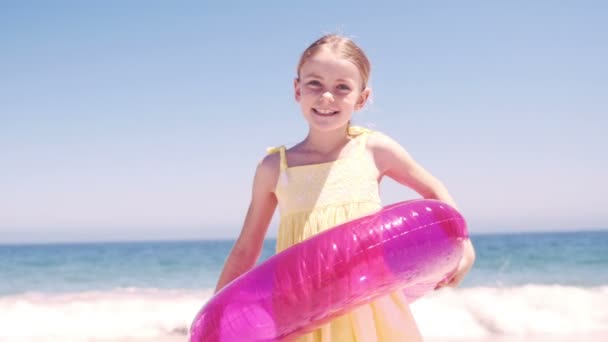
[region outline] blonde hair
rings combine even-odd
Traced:
[[[310,45],[302,54],[297,67],[297,74],[299,79],[300,69],[307,59],[313,56],[322,48],[326,48],[341,57],[353,63],[359,70],[362,80],[362,86],[361,90],[365,89],[367,85],[371,71],[371,65],[365,53],[350,39],[346,37],[334,34],[329,34],[323,36]]]
[[[297,68],[297,77],[300,78],[300,70],[307,59],[315,55],[321,48],[326,48],[340,57],[352,62],[358,69],[362,79],[361,92],[367,87],[371,71],[371,65],[366,55],[360,47],[349,38],[335,34],[329,34],[323,36],[312,43],[309,47],[305,49],[300,58]],[[350,136],[355,136],[363,133],[366,129],[351,126],[350,121],[346,132]]]

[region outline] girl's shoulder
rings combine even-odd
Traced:
[[[390,136],[381,132],[376,131],[372,134],[369,134],[366,148],[368,152],[374,160],[378,169],[384,171],[392,167],[396,161],[405,160],[409,159],[409,154],[402,145]]]
[[[278,178],[280,171],[280,165],[281,159],[279,153],[280,149],[278,148],[269,148],[266,155],[259,161],[256,168],[255,177],[255,182],[268,189],[271,193],[276,185],[276,179]]]
[[[381,152],[388,149],[395,147],[395,145],[399,145],[393,138],[386,134],[380,131],[369,131],[367,135],[367,148],[372,152]]]
[[[260,166],[265,168],[278,170],[279,169],[282,157],[281,155],[285,153],[286,147],[283,145],[280,146],[270,147],[266,149],[266,154],[260,162]]]

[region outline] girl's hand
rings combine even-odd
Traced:
[[[472,267],[475,259],[475,252],[472,245],[470,238],[464,242],[464,253],[455,271],[443,280],[436,285],[435,290],[444,287],[457,287],[461,283],[465,276]]]

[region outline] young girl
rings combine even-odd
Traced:
[[[309,126],[308,134],[303,141],[288,149],[283,146],[274,149],[258,164],[253,183],[252,198],[241,233],[227,260],[217,285],[216,292],[238,276],[252,268],[259,257],[266,232],[277,205],[281,213],[277,243],[277,252],[336,225],[377,211],[382,208],[378,189],[381,178],[387,176],[413,189],[425,198],[438,199],[455,207],[454,202],[441,182],[416,163],[402,147],[388,136],[350,125],[352,113],[363,108],[372,91],[367,86],[371,65],[362,50],[350,39],[335,35],[326,35],[304,50],[297,68],[297,77],[294,81],[295,97]],[[357,308],[299,339],[307,342],[318,341],[329,342],[420,341],[421,337],[403,294],[399,291]],[[474,262],[474,252],[471,242],[467,241],[464,255],[455,273],[440,286],[457,286]]]

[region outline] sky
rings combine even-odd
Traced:
[[[299,56],[308,45],[325,33],[340,33],[353,39],[366,52],[372,64],[372,100],[364,110],[355,114],[354,122],[385,133],[402,144],[415,159],[447,186],[474,233],[608,229],[608,148],[608,5],[601,1],[525,1],[312,1],[291,3],[282,1],[109,1],[89,3],[73,1],[0,1],[0,243],[169,239],[235,238],[239,233],[250,200],[253,171],[269,146],[295,144],[306,136],[307,126],[293,97],[293,81]],[[419,197],[410,190],[389,180],[382,183],[381,194],[385,204]],[[268,235],[276,236],[276,214]]]

